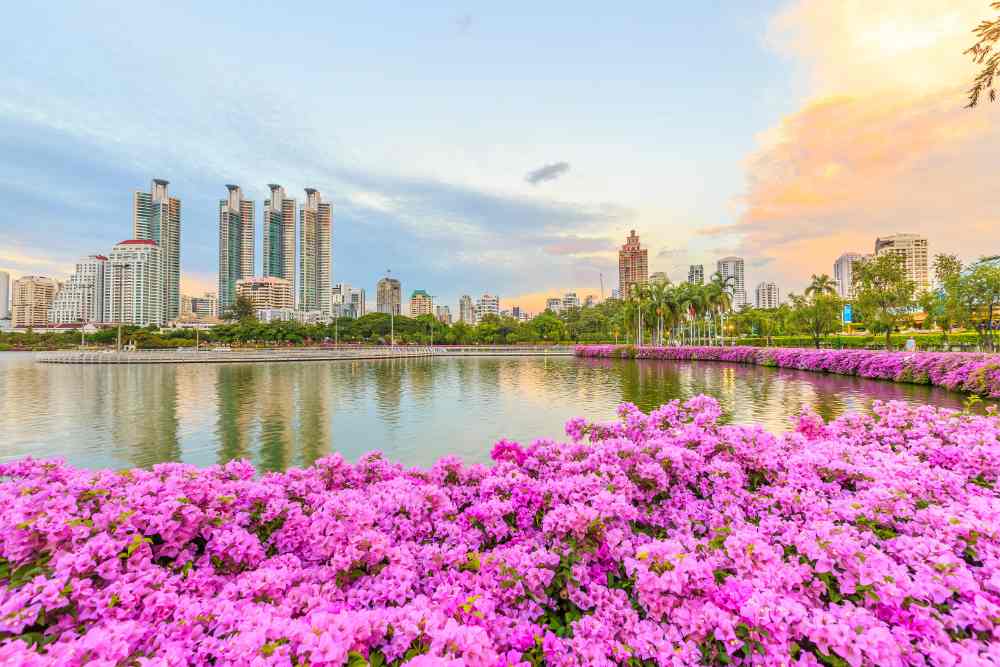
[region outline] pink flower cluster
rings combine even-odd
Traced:
[[[849,665],[967,667],[1000,663],[1000,419],[895,403],[875,405],[873,416],[847,415],[827,424],[811,413],[801,416],[794,431],[777,437],[757,427],[719,425],[719,404],[704,395],[645,414],[630,404],[620,406],[620,422],[593,424],[577,418],[566,425],[571,442],[498,443],[492,468],[445,458],[428,470],[405,469],[373,453],[350,465],[336,454],[307,469],[259,475],[243,461],[204,469],[165,463],[148,470],[90,471],[32,459],[0,466],[0,665],[349,665],[490,665]]]
[[[837,350],[800,348],[722,347],[644,347],[605,345],[584,345],[576,347],[576,355],[584,357],[614,357],[669,360],[704,360],[730,362],[818,371],[869,378],[932,385],[1000,399],[1000,355],[977,353],[890,352],[852,349]]]

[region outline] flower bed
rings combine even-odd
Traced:
[[[875,406],[874,416],[846,415],[826,425],[816,415],[802,415],[795,431],[777,437],[757,427],[718,425],[719,404],[703,396],[644,415],[629,403],[620,407],[621,423],[591,425],[579,418],[566,425],[573,442],[497,443],[492,467],[466,465],[447,457],[428,470],[407,470],[372,453],[353,466],[335,454],[310,468],[259,476],[243,461],[204,469],[163,463],[148,470],[86,471],[55,462],[22,461],[0,467],[0,664],[35,665],[429,665],[988,665],[1000,661],[1000,419],[895,403]]]
[[[576,355],[584,357],[600,357],[675,360],[704,360],[743,363],[851,375],[867,378],[934,385],[1000,399],[1000,355],[969,353],[892,352],[860,350],[821,350],[805,348],[767,348],[743,346],[728,347],[645,347],[604,345],[576,346]]]

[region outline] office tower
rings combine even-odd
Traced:
[[[550,311],[556,314],[562,312],[563,308],[563,299],[556,297],[547,298],[546,303],[546,310]]]
[[[471,325],[475,325],[476,323],[474,305],[471,296],[467,295],[460,296],[459,305],[459,321]]]
[[[133,201],[133,240],[151,240],[159,245],[163,293],[161,299],[164,321],[178,319],[180,310],[180,294],[179,290],[181,234],[181,200],[167,194],[168,181],[161,179],[153,179],[150,193],[135,191]]]
[[[223,312],[228,311],[236,302],[236,282],[254,276],[254,246],[255,226],[254,201],[243,199],[241,188],[237,185],[229,184],[227,198],[219,200],[219,221],[218,230],[219,250],[218,285],[219,305]]]
[[[700,264],[691,264],[689,268],[687,279],[688,284],[703,285],[704,283],[704,265]]]
[[[778,286],[774,283],[765,281],[757,285],[755,289],[755,307],[763,309],[773,309],[778,307],[780,303]]]
[[[393,278],[383,277],[377,283],[377,311],[381,313],[390,313],[394,315],[401,315],[401,284],[399,280]]]
[[[0,271],[0,320],[10,319],[10,274],[5,271]]]
[[[452,321],[452,317],[451,315],[449,306],[445,305],[439,305],[435,307],[435,315],[438,320],[444,324],[450,325]]]
[[[330,204],[322,201],[321,195],[317,189],[305,188],[306,200],[299,212],[300,261],[299,274],[299,309],[305,311],[319,311],[324,314],[331,314],[332,238],[332,212]]]
[[[575,293],[571,292],[565,294],[562,301],[562,308],[566,310],[573,308],[580,308],[580,303],[579,299]]]
[[[620,288],[613,288],[611,294],[611,299],[620,300],[621,298],[621,293],[619,289]]]
[[[718,260],[717,265],[717,271],[724,280],[731,278],[733,279],[727,282],[732,295],[733,306],[736,310],[748,304],[744,278],[744,259],[739,257],[731,256]]]
[[[416,317],[422,315],[429,315],[433,313],[433,298],[424,290],[414,290],[411,296],[409,308],[410,317]]]
[[[253,304],[255,309],[294,309],[294,297],[292,284],[283,278],[272,277],[256,277],[242,278],[236,282],[236,296],[250,300]]]
[[[76,265],[75,271],[56,294],[50,307],[49,318],[50,323],[102,322],[104,317],[105,277],[108,258],[102,255],[91,255],[80,260]]]
[[[903,258],[908,279],[916,285],[916,293],[929,290],[928,257],[928,243],[927,238],[916,234],[897,234],[886,237],[879,237],[875,243],[875,257],[890,253],[895,254]]]
[[[191,297],[191,310],[198,318],[218,318],[219,314],[219,309],[217,296],[215,293],[207,292],[201,297]]]
[[[366,310],[365,297],[365,291],[361,288],[355,288],[346,283],[336,283],[331,290],[332,293],[331,302],[334,315],[338,317],[349,317],[355,319],[364,315]]]
[[[833,268],[834,276],[837,283],[838,294],[843,299],[853,299],[855,295],[853,283],[853,267],[856,262],[867,260],[871,256],[853,252],[848,252],[841,255],[836,261]]]
[[[500,308],[499,297],[488,294],[484,294],[476,302],[475,314],[477,322],[481,321],[487,315],[499,316]]]
[[[268,184],[272,196],[264,202],[263,227],[263,273],[265,277],[272,276],[284,279],[294,284],[295,276],[295,219],[297,204],[295,199],[287,197],[283,187],[276,184]]]
[[[12,319],[11,326],[15,328],[44,326],[49,324],[49,311],[55,296],[57,288],[55,281],[47,277],[27,275],[13,281],[12,298]]]
[[[112,250],[106,265],[104,306],[105,310],[104,322],[131,324],[142,326],[155,325],[161,326],[166,322],[162,271],[162,250],[158,244],[149,239],[133,239],[120,242]]]
[[[632,229],[629,236],[619,252],[619,294],[626,298],[629,296],[634,285],[645,285],[648,281],[648,251],[641,247],[639,238]]]

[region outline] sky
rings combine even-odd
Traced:
[[[404,296],[423,288],[454,310],[460,294],[500,294],[503,306],[539,311],[546,297],[570,291],[608,295],[617,282],[617,248],[634,228],[649,251],[649,268],[683,281],[690,263],[703,263],[711,274],[717,259],[733,253],[745,257],[748,292],[760,281],[774,280],[784,293],[801,290],[813,273],[829,273],[841,252],[871,250],[876,236],[910,231],[928,235],[931,253],[955,253],[966,260],[1000,252],[1000,189],[993,174],[1000,149],[1000,106],[965,109],[965,90],[977,70],[963,51],[973,43],[971,28],[993,14],[987,0],[752,0],[687,3],[440,3],[216,2],[130,3],[20,2],[6,9],[5,65],[0,75],[0,270],[65,278],[79,257],[103,251],[131,235],[131,193],[162,177],[182,203],[182,292],[194,294],[216,289],[218,201],[234,182],[261,207],[269,183],[279,183],[301,201],[304,187],[317,187],[334,208],[333,279],[373,290],[386,269],[403,282]]]

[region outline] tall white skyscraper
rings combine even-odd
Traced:
[[[163,302],[162,251],[154,241],[142,239],[120,241],[112,250],[107,263],[105,279],[105,322],[132,324],[142,326],[155,325],[162,326],[166,321],[165,310]]]
[[[475,307],[471,296],[467,295],[460,296],[459,305],[459,321],[469,325],[476,325]]]
[[[226,199],[219,200],[219,226],[218,230],[219,250],[218,289],[219,308],[224,313],[236,303],[236,285],[238,281],[255,277],[255,210],[254,201],[243,199],[241,188],[237,185],[226,185],[228,191]]]
[[[327,315],[331,314],[332,238],[332,213],[331,204],[323,202],[319,191],[312,188],[305,188],[306,200],[299,212],[300,265],[299,270],[299,309],[307,311],[319,311]]]
[[[75,271],[56,294],[49,312],[49,322],[56,324],[82,322],[103,322],[104,315],[105,281],[108,258],[102,255],[91,255],[77,262]]]
[[[133,199],[133,240],[152,240],[160,246],[163,295],[161,301],[163,305],[163,316],[165,320],[173,320],[178,318],[180,313],[180,293],[179,289],[180,271],[181,227],[181,200],[168,195],[168,181],[161,179],[153,179],[150,192],[135,191]]]
[[[294,284],[295,276],[295,221],[297,206],[296,200],[287,196],[283,187],[277,184],[268,184],[272,196],[264,202],[263,227],[263,275],[282,278]]]
[[[879,237],[875,243],[875,255],[894,254],[903,258],[908,279],[916,285],[916,292],[919,293],[928,290],[930,285],[928,267],[928,243],[927,238],[916,234],[898,234],[886,237]]]
[[[10,274],[5,271],[0,271],[0,320],[6,319],[10,319],[11,314],[10,307]]]
[[[481,321],[486,315],[490,315],[499,316],[500,312],[500,301],[498,296],[488,294],[484,294],[476,302],[475,314],[477,322]]]
[[[700,264],[689,265],[689,269],[688,273],[687,282],[691,284],[702,285],[704,284],[704,265]]]
[[[773,309],[778,307],[780,303],[779,291],[777,285],[773,282],[766,281],[759,283],[755,289],[755,307],[763,309]]]
[[[733,298],[733,307],[739,309],[748,303],[744,275],[744,261],[742,257],[730,256],[718,260],[717,265],[717,271],[724,279],[733,278],[730,282]]]
[[[853,299],[855,295],[853,284],[853,265],[857,262],[868,259],[871,256],[854,252],[846,252],[839,257],[836,261],[833,268],[834,278],[837,283],[838,294],[843,299]]]

